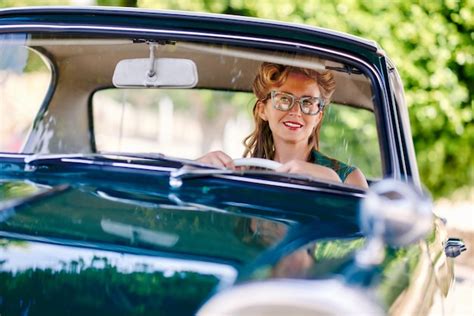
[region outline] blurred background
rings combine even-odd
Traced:
[[[472,98],[474,89],[474,0],[451,0],[419,1],[401,0],[381,1],[344,0],[334,1],[312,0],[100,0],[0,0],[0,8],[19,6],[69,5],[84,6],[98,5],[107,6],[123,6],[156,9],[174,9],[240,15],[300,23],[336,30],[374,40],[386,51],[397,67],[403,80],[410,117],[414,142],[422,181],[434,197],[436,213],[447,219],[451,237],[462,237],[469,250],[456,259],[459,267],[458,286],[465,289],[463,303],[454,313],[474,315],[474,290],[473,286],[474,272],[474,259],[472,248],[474,244],[474,126],[473,117],[474,103]]]

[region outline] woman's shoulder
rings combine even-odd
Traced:
[[[356,167],[347,164],[336,159],[330,157],[316,150],[312,150],[312,162],[333,169],[337,173],[340,178],[343,183],[348,175],[356,169]]]

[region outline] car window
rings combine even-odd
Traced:
[[[241,157],[244,150],[242,140],[251,132],[253,125],[251,114],[255,98],[251,93],[237,92],[214,91],[205,89],[194,90],[150,89],[108,89],[95,92],[92,103],[93,109],[94,132],[97,151],[102,152],[158,152],[173,156],[188,158],[196,158],[212,150],[223,150],[233,157]]]
[[[321,151],[327,153],[351,165],[354,165],[361,169],[368,178],[374,179],[382,177],[381,158],[378,142],[377,132],[375,118],[373,113],[369,111],[336,104],[332,104],[328,109],[325,115],[323,126],[321,130]]]
[[[15,153],[20,152],[35,118],[45,98],[52,79],[52,73],[50,68],[43,56],[36,50],[30,47],[25,46],[25,42],[28,37],[24,34],[8,34],[0,36],[0,114],[0,152],[10,152]]]
[[[243,141],[253,129],[252,109],[256,99],[252,93],[207,90],[139,89],[104,89],[95,93],[92,102],[95,140],[97,152],[158,152],[173,156],[193,159],[199,157],[212,150],[223,150],[234,158],[241,157],[245,149]],[[375,118],[372,112],[338,104],[331,104],[326,111],[320,141],[321,151],[346,163],[357,166],[370,178],[381,178],[382,173]]]

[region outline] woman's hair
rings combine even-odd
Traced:
[[[283,85],[287,79],[290,73],[298,73],[316,81],[318,85],[320,92],[326,106],[330,103],[330,99],[335,90],[335,81],[331,72],[327,71],[319,72],[315,70],[264,62],[260,67],[253,83],[253,91],[257,98],[253,111],[255,127],[254,131],[248,136],[244,140],[245,151],[243,156],[257,157],[258,158],[273,159],[275,152],[273,137],[268,122],[259,117],[258,103],[266,100],[272,88],[278,87]],[[319,151],[319,134],[324,114],[323,110],[321,120],[308,140],[308,145]]]

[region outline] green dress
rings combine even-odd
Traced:
[[[316,164],[318,164],[329,168],[335,171],[338,175],[342,182],[344,182],[349,174],[355,170],[356,168],[348,165],[335,159],[330,158],[315,150],[313,150],[311,154],[312,158],[312,161]]]

